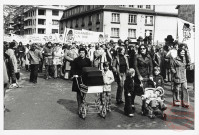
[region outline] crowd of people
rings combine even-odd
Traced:
[[[135,105],[134,104],[135,96],[139,96],[143,95],[143,88],[149,87],[148,80],[155,82],[156,87],[160,86],[164,89],[164,83],[168,82],[172,82],[173,86],[172,90],[173,92],[173,105],[176,106],[189,107],[189,94],[187,90],[186,69],[189,68],[191,62],[187,45],[174,40],[170,34],[165,39],[165,44],[152,45],[151,42],[145,42],[142,37],[138,37],[137,43],[131,43],[130,39],[123,41],[119,39],[117,43],[110,39],[110,42],[104,44],[100,43],[84,44],[77,45],[76,41],[70,44],[60,43],[53,43],[49,42],[44,45],[42,44],[35,43],[24,45],[20,42],[18,43],[15,41],[9,43],[4,41],[4,59],[6,72],[7,71],[8,78],[6,82],[4,78],[4,87],[15,88],[20,87],[17,82],[20,77],[20,69],[25,68],[26,71],[30,72],[30,77],[29,81],[36,84],[38,73],[45,71],[44,76],[45,80],[59,78],[71,80],[76,75],[81,75],[82,68],[87,66],[96,67],[101,71],[102,69],[105,80],[109,79],[112,81],[106,84],[110,90],[111,83],[116,80],[117,84],[116,103],[120,104],[124,103],[122,98],[124,93],[125,101],[125,106],[124,111],[127,116],[134,116]],[[81,95],[77,87],[73,86],[73,91],[77,92],[78,107],[81,103]],[[181,99],[180,98],[180,88],[182,88]],[[111,102],[110,92],[106,94],[109,96]],[[112,77],[107,77],[107,74]]]

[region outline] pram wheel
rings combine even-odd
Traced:
[[[163,114],[163,120],[165,120],[166,122],[167,116],[166,114],[165,114]]]
[[[82,104],[80,108],[80,110],[79,114],[81,118],[85,119],[87,114],[86,108],[85,104]]]
[[[103,105],[101,111],[100,110],[100,114],[104,119],[106,117],[107,111],[106,107],[107,106]]]

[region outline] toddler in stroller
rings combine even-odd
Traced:
[[[163,97],[164,93],[164,89],[162,87],[158,86],[157,88],[145,88],[144,90],[144,94],[141,96],[142,100],[142,113],[143,115],[147,115],[151,118],[155,118],[156,115],[162,115],[162,118],[165,119],[166,119],[166,114],[164,112],[167,108],[165,104],[164,103],[164,99]]]

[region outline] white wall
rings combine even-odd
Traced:
[[[154,32],[154,25],[152,26],[145,26],[145,15],[143,14],[137,14],[137,25],[128,25],[129,13],[120,13],[120,24],[117,24],[111,23],[112,15],[112,13],[118,13],[116,12],[112,12],[104,11],[104,17],[103,21],[104,26],[103,27],[103,31],[104,33],[109,35],[109,38],[111,35],[111,28],[119,28],[120,30],[120,39],[124,40],[123,41],[127,39],[128,35],[128,30],[129,28],[136,29],[136,38],[139,38],[137,37],[142,36],[144,38],[146,29],[151,30]],[[110,38],[111,39],[116,42],[117,42],[119,38]],[[136,39],[130,39],[134,42],[135,42],[138,40]]]
[[[165,40],[164,40],[167,36],[168,35],[172,35],[175,41],[177,33],[177,17],[173,17],[161,16],[156,16],[155,21],[155,28],[154,43],[156,44],[158,40],[158,43],[162,43],[163,42],[164,44]]]
[[[155,5],[155,12],[160,12],[169,13],[173,13],[177,14],[179,12],[177,11],[179,10],[175,9],[177,5]]]
[[[52,25],[52,20],[60,20],[63,14],[63,11],[59,11],[59,16],[52,16],[52,9],[46,9],[46,15],[38,15],[38,9],[37,12],[37,19],[46,19],[46,25],[38,25],[38,20],[37,23],[37,29],[40,28],[45,28],[46,30],[46,34],[52,34],[52,29],[58,29],[58,33],[59,31],[59,24],[57,25]],[[38,30],[37,31],[38,33]]]

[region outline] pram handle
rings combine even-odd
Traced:
[[[140,81],[143,86],[143,82],[145,82],[149,81],[153,82],[155,89],[156,87],[156,83],[152,80],[148,78],[144,78],[142,79],[144,80]]]

